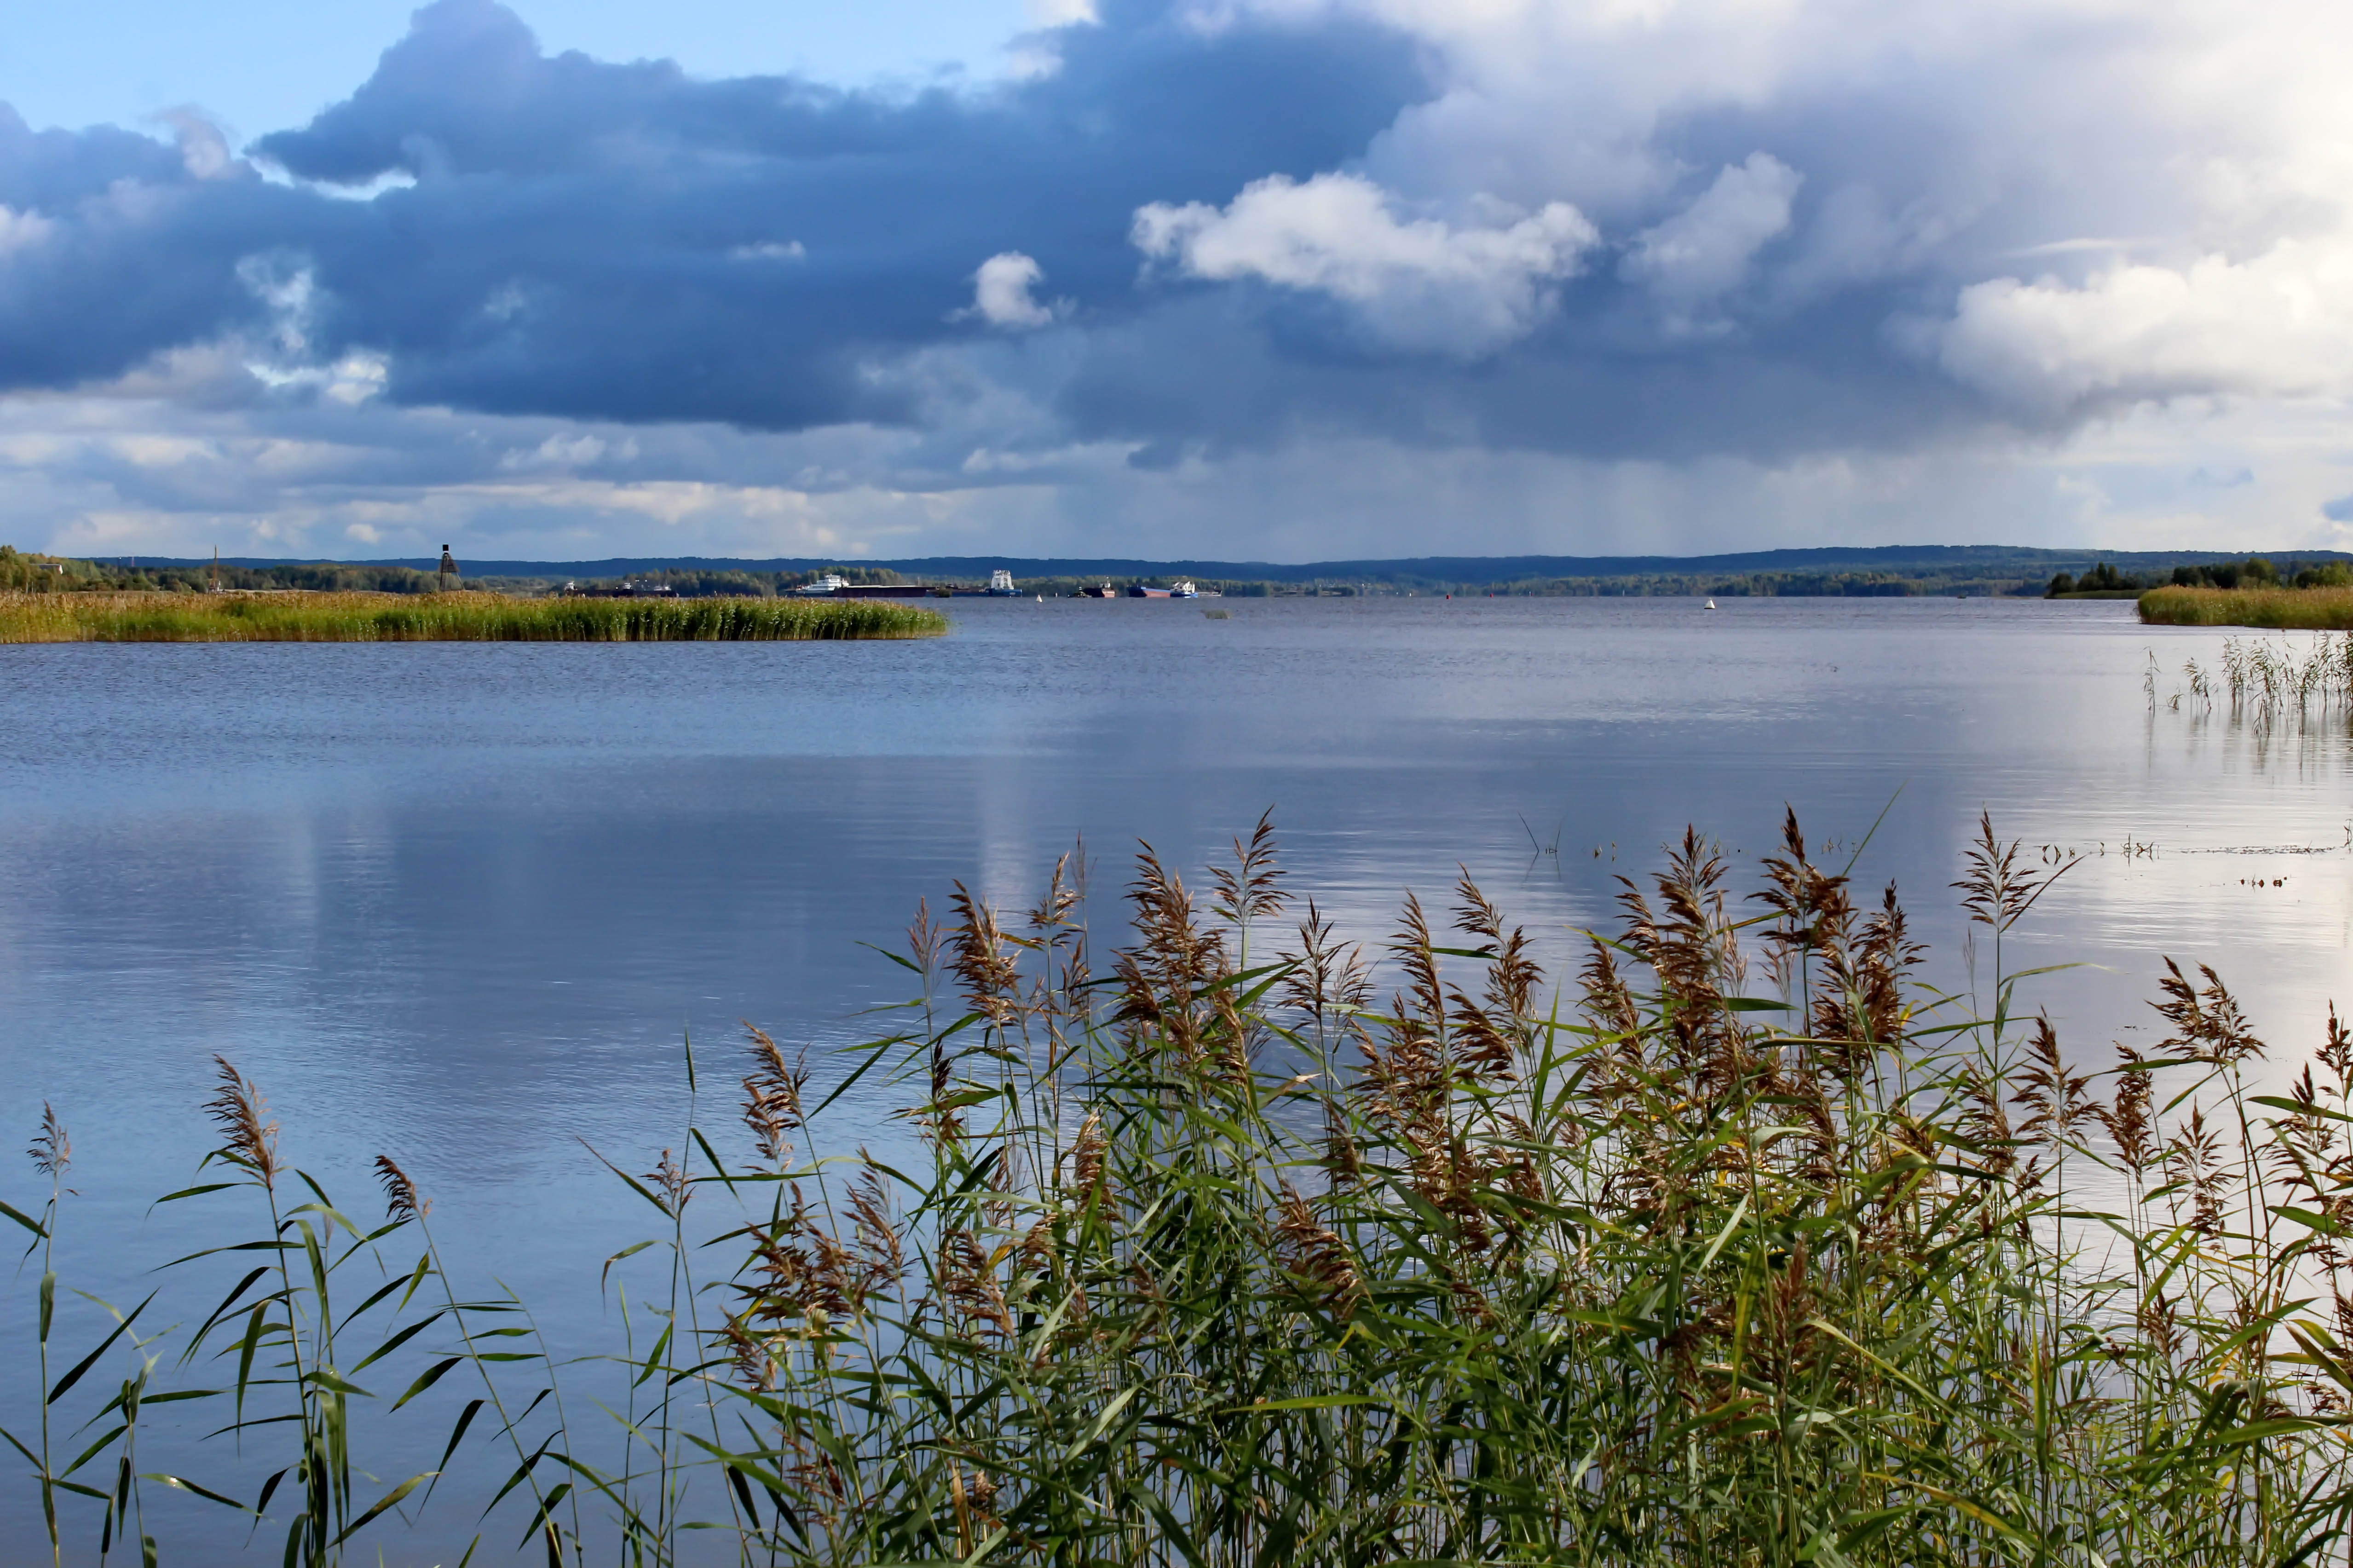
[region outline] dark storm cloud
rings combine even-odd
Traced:
[[[1507,353],[1468,365],[1366,351],[1326,303],[1245,288],[1195,294],[1091,332],[1084,360],[1058,395],[1058,408],[1079,438],[1148,441],[1137,467],[1166,467],[1180,451],[1204,456],[1267,449],[1340,433],[1371,433],[1419,447],[1476,447],[1675,462],[1725,453],[1767,459],[1832,447],[1892,450],[1984,426],[1983,400],[1889,344],[1883,323],[1919,297],[1910,286],[1858,288],[1704,341],[1661,343],[1656,333],[1629,321],[1622,289],[1604,277],[1570,285],[1556,316]]]
[[[869,370],[898,353],[986,331],[957,318],[982,260],[1018,248],[1043,264],[1050,296],[1119,310],[1138,266],[1127,235],[1134,207],[1152,199],[1219,199],[1268,172],[1310,173],[1348,158],[1424,88],[1409,44],[1364,25],[1188,26],[1153,4],[1112,6],[1103,26],[1064,30],[1057,71],[988,91],[846,92],[780,77],[697,82],[667,63],[602,64],[574,54],[547,58],[518,18],[488,0],[437,0],[353,96],[304,128],[263,137],[253,154],[313,188],[263,182],[241,165],[205,181],[168,148],[119,131],[32,134],[12,117],[0,124],[0,201],[50,226],[0,274],[0,384],[50,386],[126,371],[152,353],[228,331],[274,329],[315,360],[358,349],[388,355],[393,398],[486,410],[641,420],[713,419],[778,430],[857,418],[906,419],[914,394]],[[416,181],[363,202],[339,199],[316,185],[364,186],[389,176]]]
[[[78,132],[29,130],[15,110],[0,103],[0,206],[11,210],[0,244],[0,388],[57,386],[125,371],[156,352],[259,320],[262,303],[237,275],[241,258],[311,229],[303,209],[316,201],[249,176],[199,181],[180,152],[143,136],[105,126]]]
[[[1648,153],[1683,175],[1610,219],[1575,263],[1516,280],[1546,299],[1472,354],[1427,352],[1430,288],[1512,289],[1513,277],[1446,270],[1363,281],[1384,234],[1304,229],[1239,242],[1278,265],[1300,244],[1357,277],[1358,292],[1287,279],[1256,258],[1215,276],[1138,250],[1138,209],[1232,217],[1251,183],[1358,167],[1381,133],[1436,92],[1416,44],[1360,20],[1198,22],[1166,0],[1127,0],[1052,37],[1055,69],[991,89],[850,91],[779,76],[698,81],[670,64],[544,55],[526,26],[491,0],[436,0],[348,100],[227,161],[187,121],[178,149],[116,129],[35,133],[0,109],[0,203],[19,216],[0,237],[0,390],[118,376],[159,351],[234,333],[282,370],[323,366],[353,351],[380,357],[388,400],[499,414],[796,431],[851,421],[965,429],[944,405],[1009,394],[1060,424],[1000,439],[1134,442],[1137,468],[1348,433],[1413,444],[1664,459],[1911,447],[1986,423],[1986,401],[1891,336],[1890,322],[1947,316],[1962,279],[1936,255],[1957,203],[1935,195],[2006,175],[1965,148],[1954,91],[1874,89],[1665,112]],[[1022,324],[1056,307],[1063,345],[1032,362],[973,346],[999,335],[973,311],[975,269],[1008,251],[1043,269]],[[1700,214],[1725,179],[1778,203],[1786,221],[1708,264]],[[1683,275],[1662,269],[1643,226],[1681,214]],[[1972,242],[1978,248],[2041,232],[2015,214]],[[1517,140],[1540,147],[1551,132],[1531,121]]]

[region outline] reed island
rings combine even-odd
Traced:
[[[2146,625],[2220,626],[2332,631],[2353,630],[2353,585],[2297,587],[2275,584],[2229,588],[2200,586],[2164,586],[2142,594],[2138,600],[2139,617]]]
[[[768,641],[908,638],[943,635],[946,617],[913,605],[839,596],[819,598],[717,588],[690,596],[663,583],[649,592],[512,580],[465,583],[447,545],[435,573],[388,565],[310,565],[258,572],[231,563],[135,565],[27,553],[0,544],[0,643],[108,642]]]
[[[2176,565],[2165,580],[2121,572],[2105,561],[2079,578],[2064,572],[2055,574],[2043,593],[2046,598],[2135,598],[2140,621],[2148,625],[2231,626],[2337,631],[2353,630],[2353,565],[2337,559],[2274,563],[2264,556]]]
[[[759,641],[906,638],[943,635],[947,619],[930,609],[888,602],[733,597],[641,599],[519,596],[483,591],[419,594],[287,591],[261,593],[0,593],[0,643],[110,642]]]

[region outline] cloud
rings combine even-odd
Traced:
[[[2212,254],[2179,268],[2122,262],[2074,287],[2051,277],[2027,283],[2008,276],[1966,287],[1938,343],[1938,362],[1953,374],[2012,406],[2035,414],[2059,413],[2094,400],[2230,394],[2286,397],[2353,394],[2353,236],[2322,244],[2286,238],[2242,263]]]
[[[0,259],[5,259],[12,253],[38,244],[54,233],[55,224],[35,212],[17,212],[0,205]]]
[[[1526,216],[1512,211],[1458,227],[1433,218],[1398,219],[1391,195],[1361,176],[1330,173],[1300,183],[1276,174],[1249,184],[1222,210],[1202,203],[1146,205],[1136,212],[1132,233],[1135,246],[1148,258],[1170,262],[1184,276],[1215,281],[1258,279],[1282,288],[1324,293],[1354,309],[1374,340],[1391,347],[1473,357],[1487,354],[1526,334],[1553,308],[1552,284],[1572,275],[1599,235],[1576,208],[1556,201]]]
[[[200,181],[236,177],[251,172],[243,168],[230,148],[226,135],[213,121],[193,106],[181,106],[157,113],[155,121],[173,129],[184,166],[190,177]]]
[[[991,326],[1011,330],[1033,329],[1050,324],[1054,311],[1033,299],[1030,291],[1042,279],[1044,273],[1035,259],[1016,250],[995,255],[981,264],[974,277],[975,299],[969,311]]]
[[[1674,321],[1684,323],[1751,281],[1754,260],[1761,247],[1790,230],[1793,202],[1804,177],[1767,153],[1757,152],[1740,165],[1725,167],[1708,188],[1683,211],[1638,235],[1621,266],[1621,277],[1646,289]]]
[[[434,0],[340,102],[240,149],[193,112],[134,129],[35,130],[0,105],[0,500],[20,526],[78,541],[252,524],[322,550],[479,529],[511,540],[901,542],[983,526],[1123,553],[1190,531],[1247,549],[1274,506],[1286,552],[1451,547],[1732,542],[1763,515],[1840,539],[1945,527],[1976,537],[2233,537],[2300,517],[2330,539],[2353,358],[2353,150],[2335,62],[2353,42],[2353,14],[2311,6],[2126,8],[2086,0],[1968,0],[1943,8],[1852,0],[1129,0],[1041,5],[1011,78],[854,89],[791,76],[697,79],[670,64],[552,54],[493,0]]]
[[[353,94],[302,127],[266,134],[226,170],[200,149],[202,122],[182,121],[186,155],[129,132],[34,132],[0,110],[0,203],[56,226],[51,244],[20,249],[0,290],[0,387],[54,387],[126,374],[157,353],[273,329],[275,306],[248,285],[250,257],[292,258],[314,284],[305,341],[322,363],[358,350],[383,356],[390,402],[584,418],[721,420],[771,430],[923,417],[904,362],[987,324],[951,320],[971,296],[973,258],[1018,251],[1079,297],[1120,304],[1134,293],[1129,217],[1145,201],[1229,191],[1272,170],[1309,174],[1351,155],[1426,86],[1409,39],[1352,17],[1301,25],[1254,19],[1207,35],[1155,0],[1133,0],[1052,34],[1053,72],[990,88],[850,90],[791,77],[696,80],[665,61],[615,64],[544,52],[516,16],[491,0],[433,0]]]

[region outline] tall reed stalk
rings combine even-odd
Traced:
[[[0,1203],[0,1212],[33,1235],[26,1256],[37,1250],[41,1254],[41,1274],[37,1292],[37,1389],[42,1398],[38,1414],[37,1455],[3,1427],[0,1434],[35,1467],[40,1491],[41,1511],[54,1568],[63,1561],[55,1496],[60,1480],[54,1468],[50,1408],[53,1403],[49,1348],[55,1316],[57,1277],[54,1266],[54,1244],[65,1189],[62,1182],[71,1162],[70,1137],[50,1104],[44,1103],[41,1123],[27,1153],[37,1173],[48,1179],[49,1191],[37,1220],[11,1205]]]
[[[281,1425],[294,1429],[294,1455],[264,1480],[248,1511],[259,1520],[290,1477],[293,1512],[284,1537],[283,1560],[310,1568],[339,1561],[345,1542],[431,1478],[428,1472],[410,1476],[363,1510],[354,1507],[352,1401],[375,1397],[353,1380],[414,1338],[440,1316],[438,1312],[392,1331],[375,1349],[346,1364],[342,1347],[363,1317],[390,1300],[395,1314],[407,1305],[427,1273],[423,1260],[413,1273],[393,1276],[355,1308],[338,1317],[333,1275],[362,1258],[375,1258],[378,1242],[412,1221],[396,1196],[387,1223],[367,1232],[338,1210],[316,1179],[280,1162],[278,1127],[258,1089],[225,1059],[216,1058],[218,1088],[205,1108],[222,1141],[203,1161],[236,1173],[231,1179],[174,1192],[159,1202],[171,1203],[234,1189],[256,1194],[270,1222],[267,1237],[186,1254],[167,1268],[243,1252],[264,1255],[190,1335],[179,1359],[187,1365],[217,1342],[215,1359],[234,1357],[233,1420],[224,1433],[271,1435]],[[280,1402],[273,1415],[248,1416],[247,1400],[259,1390]],[[290,1177],[311,1199],[285,1207],[280,1187]]]

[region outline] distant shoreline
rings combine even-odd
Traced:
[[[2098,571],[2102,589],[2194,579],[2242,560],[2240,551],[2113,552],[1984,545],[1780,550],[1704,556],[1559,556],[1431,557],[1295,563],[976,556],[879,561],[849,559],[617,558],[576,562],[461,560],[465,588],[531,597],[566,592],[612,596],[770,598],[801,595],[828,577],[841,577],[850,588],[955,595],[980,592],[1002,573],[1020,595],[1052,598],[1191,583],[1224,598],[1424,595],[1752,597],[2035,597]],[[439,588],[438,558],[363,562],[22,555],[0,546],[0,587],[56,585],[83,591],[230,588],[424,594]],[[2265,558],[2287,578],[2308,567],[2341,571],[2353,554],[2319,551],[2274,551]]]
[[[1043,557],[989,555],[875,559],[849,557],[616,557],[579,561],[464,560],[467,575],[585,579],[672,573],[811,574],[843,566],[889,570],[909,577],[984,581],[1000,566],[1019,578],[1185,576],[1296,584],[1347,581],[1371,583],[1452,582],[1487,586],[1546,578],[1605,580],[1713,574],[1862,573],[1954,575],[1968,572],[2042,578],[2106,562],[2123,570],[2147,571],[2265,555],[2273,559],[2353,561],[2353,554],[2322,549],[2124,551],[2089,547],[2040,547],[1979,544],[1810,547],[1706,554],[1428,556],[1286,563],[1188,559]],[[433,572],[438,561],[427,557],[332,561],[323,558],[223,556],[221,564],[247,568],[340,565]],[[193,568],[210,564],[209,558],[88,556],[114,567]]]

